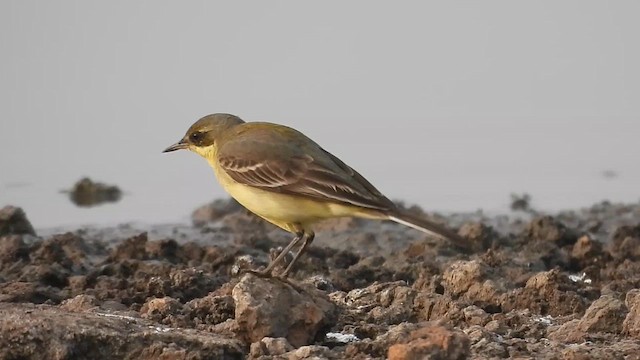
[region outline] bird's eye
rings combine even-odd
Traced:
[[[190,135],[190,139],[192,143],[197,143],[201,142],[204,136],[205,135],[201,132],[195,132]]]

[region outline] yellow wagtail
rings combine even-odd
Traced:
[[[286,126],[263,122],[246,122],[236,116],[228,114],[213,114],[201,118],[190,127],[183,138],[177,143],[168,147],[164,152],[186,149],[190,150],[205,158],[213,169],[219,182],[228,193],[247,209],[271,223],[296,236],[260,274],[271,275],[275,266],[302,240],[302,244],[281,276],[286,277],[299,257],[314,239],[312,224],[324,219],[349,216],[372,219],[391,220],[425,232],[438,235],[462,244],[462,239],[454,233],[439,225],[403,212],[360,174],[300,132]]]

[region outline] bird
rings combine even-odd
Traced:
[[[178,142],[166,148],[163,153],[186,149],[203,157],[213,169],[218,181],[227,193],[248,210],[267,221],[294,235],[286,247],[261,271],[254,271],[259,275],[285,278],[290,274],[296,262],[312,242],[315,236],[313,225],[322,220],[340,217],[353,217],[393,221],[429,234],[434,235],[462,244],[464,240],[460,236],[443,226],[408,213],[385,196],[359,173],[304,134],[288,126],[266,122],[246,122],[236,115],[215,112],[196,121]],[[274,268],[302,241],[295,254],[282,273],[274,274]]]

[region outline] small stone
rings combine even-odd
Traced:
[[[435,325],[429,325],[411,332],[407,343],[392,345],[388,351],[388,360],[411,360],[426,359],[430,358],[435,359],[465,359],[469,357],[470,353],[470,340],[464,333],[449,330],[441,326]]]
[[[599,257],[603,256],[603,248],[601,243],[593,239],[587,235],[584,235],[578,239],[574,245],[571,253],[571,257],[576,260],[580,262],[582,267],[588,266],[588,263],[593,263],[597,261]]]
[[[463,309],[463,314],[467,323],[470,325],[484,325],[488,321],[489,315],[482,309],[475,305],[471,305]]]
[[[95,296],[81,294],[83,295],[78,295],[73,298],[65,300],[61,303],[61,308],[65,309],[69,311],[77,312],[81,312],[86,311],[99,306],[99,302]]]
[[[487,331],[500,335],[502,335],[506,334],[507,330],[506,326],[499,321],[497,320],[491,320],[484,326]]]
[[[445,271],[443,275],[443,284],[446,293],[454,296],[458,296],[464,293],[473,285],[481,281],[485,274],[486,270],[486,266],[481,262],[477,260],[473,260],[471,261],[457,261],[451,264]]]
[[[297,349],[282,355],[286,360],[301,360],[305,359],[314,360],[333,359],[335,358],[328,347],[315,345],[311,345],[307,346],[303,346]]]
[[[159,321],[170,315],[178,313],[182,308],[182,304],[175,299],[168,297],[164,297],[162,298],[155,298],[148,301],[144,304],[140,310],[141,315],[143,318],[147,318]]]
[[[258,358],[261,356],[276,356],[281,355],[294,349],[292,345],[284,338],[278,338],[266,337],[257,342],[252,343],[250,347],[250,357],[254,358]]]

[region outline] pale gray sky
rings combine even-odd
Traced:
[[[638,137],[640,133],[640,30],[638,1],[416,1],[410,2],[354,1],[187,2],[163,1],[15,1],[0,1],[0,206],[9,203],[25,207],[36,226],[130,221],[158,222],[183,220],[195,206],[224,195],[205,162],[192,153],[160,154],[163,148],[180,138],[189,125],[202,115],[214,112],[230,112],[249,120],[275,121],[300,129],[362,173],[388,196],[419,204],[429,210],[503,209],[511,192],[531,192],[536,205],[549,209],[582,206],[603,199],[637,201],[639,197]],[[130,193],[121,203],[88,210],[74,208],[56,191],[68,187],[83,175],[119,185]],[[599,172],[611,169],[620,175],[606,181]],[[31,186],[13,187],[23,181]]]

